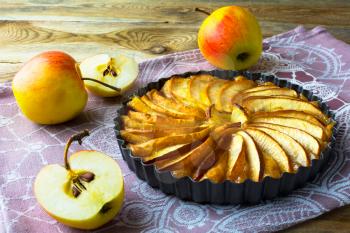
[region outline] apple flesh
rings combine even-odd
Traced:
[[[246,9],[238,6],[228,6],[217,9],[204,20],[198,32],[198,46],[203,56],[213,65],[219,68],[227,70],[241,70],[246,69],[254,65],[260,57],[262,52],[262,35],[260,27],[254,15]]]
[[[122,173],[118,164],[110,157],[100,152],[94,151],[80,151],[70,156],[67,162],[69,165],[65,167],[57,164],[46,165],[39,173],[36,178],[34,186],[34,192],[38,202],[48,214],[63,224],[76,228],[83,229],[95,229],[103,225],[113,219],[120,210],[122,206],[124,195],[124,185]],[[79,179],[80,184],[76,184]]]
[[[111,97],[120,95],[130,88],[130,87],[136,79],[139,72],[138,65],[134,59],[124,56],[119,54],[114,56],[110,56],[106,54],[101,54],[85,59],[80,65],[80,69],[84,78],[90,78],[98,80],[120,89],[120,91],[116,91],[112,89],[99,84],[100,83],[93,82],[89,80],[84,81],[85,85],[90,92],[96,95],[104,97]]]
[[[37,55],[27,62],[15,76],[12,85],[13,92],[20,109],[26,117],[35,122],[41,124],[55,124],[67,121],[78,115],[84,108],[86,104],[88,96],[83,83],[80,72],[74,59],[66,53],[58,51],[49,51]]]

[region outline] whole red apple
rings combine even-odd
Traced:
[[[227,70],[241,70],[246,69],[254,65],[260,58],[262,51],[262,34],[258,23],[254,15],[246,9],[238,6],[227,6],[216,10],[206,18],[199,29],[198,38],[198,42],[199,48],[203,56],[213,65],[219,68]]]

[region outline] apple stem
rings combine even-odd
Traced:
[[[195,11],[203,13],[207,15],[208,15],[212,14],[204,10],[197,7],[196,6]]]
[[[65,168],[70,171],[71,169],[68,160],[68,152],[69,148],[72,143],[72,142],[77,141],[81,145],[82,143],[82,139],[85,137],[90,135],[89,131],[87,130],[85,130],[81,132],[74,135],[70,137],[65,147],[64,154],[64,158]]]
[[[82,80],[86,80],[96,82],[104,86],[114,90],[118,92],[122,91],[121,90],[121,89],[108,84],[95,79],[89,78],[82,78]]]

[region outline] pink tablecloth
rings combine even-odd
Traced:
[[[92,135],[85,140],[82,147],[76,146],[71,149],[87,148],[103,151],[117,160],[123,170],[126,187],[126,197],[122,211],[115,220],[96,232],[231,232],[260,231],[264,232],[279,230],[320,215],[333,209],[350,203],[350,136],[349,132],[350,114],[350,46],[332,37],[325,29],[318,27],[310,31],[299,27],[294,30],[265,40],[263,57],[254,70],[274,74],[279,77],[288,79],[312,90],[326,101],[336,113],[339,129],[336,147],[327,170],[305,187],[295,191],[288,196],[265,202],[255,206],[236,205],[232,206],[203,205],[181,201],[175,197],[163,195],[160,191],[151,188],[144,182],[138,179],[127,167],[121,157],[113,131],[113,120],[120,100],[91,97],[83,114],[74,120],[63,125],[51,126],[39,126],[25,119],[19,111],[13,97],[10,83],[0,84],[0,231],[15,233],[30,232],[76,232],[78,231],[58,223],[43,212],[38,205],[32,191],[32,185],[36,175],[42,166],[51,163],[62,163],[63,147],[68,137],[74,133],[86,128],[91,129]],[[136,86],[140,87],[151,81],[177,73],[189,71],[207,70],[212,68],[201,56],[198,49],[169,55],[140,63],[141,72]]]

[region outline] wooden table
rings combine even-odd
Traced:
[[[2,0],[0,6],[0,82],[10,80],[23,62],[39,52],[47,50],[64,50],[79,60],[100,53],[111,53],[119,51],[134,57],[138,61],[177,51],[192,49],[197,47],[196,38],[199,26],[206,15],[194,10],[198,8],[210,12],[219,7],[232,4],[232,1],[215,1],[195,0],[175,1],[147,0],[133,1],[55,0]],[[260,22],[265,37],[290,30],[301,24],[308,28],[318,25],[323,25],[336,37],[350,44],[350,1],[314,0],[310,1],[300,0],[281,1],[275,0],[264,0],[262,1],[234,1],[234,4],[247,7],[256,15]],[[285,232],[349,232],[350,226],[350,206],[333,211],[318,218],[293,227]]]

